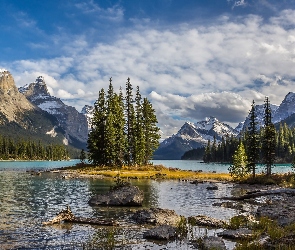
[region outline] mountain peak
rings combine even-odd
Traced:
[[[32,83],[23,87],[20,87],[19,90],[22,93],[26,95],[26,97],[33,101],[32,98],[38,99],[43,98],[49,97],[51,96],[48,90],[43,76],[38,76],[36,80]]]

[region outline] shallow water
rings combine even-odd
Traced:
[[[42,226],[42,222],[52,219],[56,214],[68,205],[76,216],[87,217],[113,218],[119,221],[121,228],[119,234],[115,237],[117,241],[127,242],[128,249],[195,249],[187,242],[174,241],[164,245],[160,243],[143,240],[142,235],[146,229],[134,224],[128,217],[138,208],[93,208],[88,205],[88,201],[94,194],[108,191],[113,182],[108,180],[80,179],[63,179],[59,173],[43,173],[39,175],[32,175],[27,169],[42,169],[42,162],[22,162],[19,168],[17,162],[0,165],[0,239],[1,249],[83,249],[84,244],[95,241],[95,236],[110,232],[108,228],[102,229],[96,226],[71,224],[63,224],[51,226]],[[157,207],[175,210],[179,215],[190,216],[202,214],[219,219],[228,219],[238,212],[235,210],[212,206],[216,198],[228,195],[233,188],[232,184],[217,183],[219,190],[205,190],[209,183],[195,185],[188,182],[144,180],[135,180],[131,183],[138,186],[144,193],[145,197],[143,207]],[[203,228],[196,228],[194,233],[200,236],[216,234],[215,230],[207,230]],[[54,166],[54,161],[49,164],[47,162],[46,169]],[[227,242],[228,249],[232,249],[233,243]],[[58,167],[69,163],[58,162]]]

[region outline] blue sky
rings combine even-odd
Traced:
[[[289,91],[294,91],[295,71],[295,0],[148,0],[52,0],[48,1],[30,0],[0,0],[0,28],[1,32],[0,47],[0,67],[8,70],[13,74],[17,86],[22,86],[35,80],[37,76],[43,75],[51,94],[58,97],[79,110],[86,104],[93,104],[100,89],[108,87],[108,78],[112,77],[115,88],[124,87],[129,76],[134,87],[139,85],[143,96],[147,96],[153,102],[164,138],[176,132],[185,121],[197,121],[209,116],[214,116],[228,124],[235,125],[244,119],[247,114],[253,99],[258,103],[263,103],[264,97],[268,95],[272,104],[279,104]]]

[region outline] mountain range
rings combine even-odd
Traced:
[[[0,70],[0,134],[10,136],[14,138],[29,138],[37,140],[41,140],[47,143],[62,143],[78,149],[86,148],[88,133],[91,127],[91,122],[94,110],[93,106],[85,105],[80,113],[73,107],[67,105],[60,99],[51,95],[42,76],[38,77],[35,82],[27,84],[23,87],[17,88],[13,78],[9,71],[4,70]],[[248,117],[235,128],[217,120],[215,117],[209,117],[204,120],[195,123],[185,122],[178,132],[170,137],[161,142],[159,147],[154,154],[154,159],[180,159],[185,152],[194,148],[198,148],[206,145],[210,139],[212,142],[215,138],[218,142],[222,137],[231,136],[236,136],[249,125],[249,121]],[[271,105],[272,114],[274,123],[284,122],[291,127],[295,127],[295,93],[289,92],[279,106],[275,105]],[[263,126],[264,105],[256,105],[256,113],[259,126]]]
[[[210,117],[196,123],[185,122],[184,124],[176,134],[164,140],[154,154],[154,159],[181,159],[181,156],[187,151],[196,148],[207,146],[208,140],[213,141],[215,136],[216,141],[220,141],[221,137],[230,136],[236,136],[249,125],[249,117],[246,117],[244,121],[238,124],[238,125],[235,129],[230,126],[217,120],[215,117]],[[272,120],[278,128],[279,123],[286,123],[290,127],[295,127],[295,93],[289,92],[279,106],[275,105],[271,105],[272,115]],[[255,107],[258,125],[260,128],[263,124],[264,118],[264,105],[256,105]]]

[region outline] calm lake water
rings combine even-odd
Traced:
[[[89,243],[109,230],[97,226],[70,224],[63,224],[51,226],[42,226],[42,222],[52,219],[62,209],[69,205],[76,216],[89,217],[113,218],[119,221],[121,228],[116,237],[117,241],[128,243],[128,249],[196,249],[186,242],[171,242],[163,246],[158,243],[142,240],[142,234],[146,229],[136,225],[128,218],[137,208],[93,208],[88,205],[88,201],[94,194],[108,191],[113,182],[109,180],[75,179],[63,179],[59,173],[43,173],[39,175],[31,175],[27,170],[41,170],[73,165],[79,161],[51,162],[39,161],[37,162],[0,162],[0,249],[83,249],[83,244]],[[144,191],[145,198],[143,207],[158,207],[176,210],[179,215],[190,216],[204,214],[215,218],[228,220],[232,216],[238,214],[236,210],[213,206],[214,198],[225,196],[230,194],[233,188],[232,184],[217,183],[219,189],[214,191],[206,191],[208,183],[193,185],[188,182],[170,181],[138,180],[132,183]],[[218,164],[205,164],[194,161],[154,161],[155,164],[162,164],[169,167],[176,167],[184,169],[225,172],[229,166]],[[199,228],[195,233],[200,236],[206,234],[215,234],[217,231]],[[279,169],[288,172],[288,166],[283,166]],[[232,249],[233,243],[227,242],[228,249]]]

